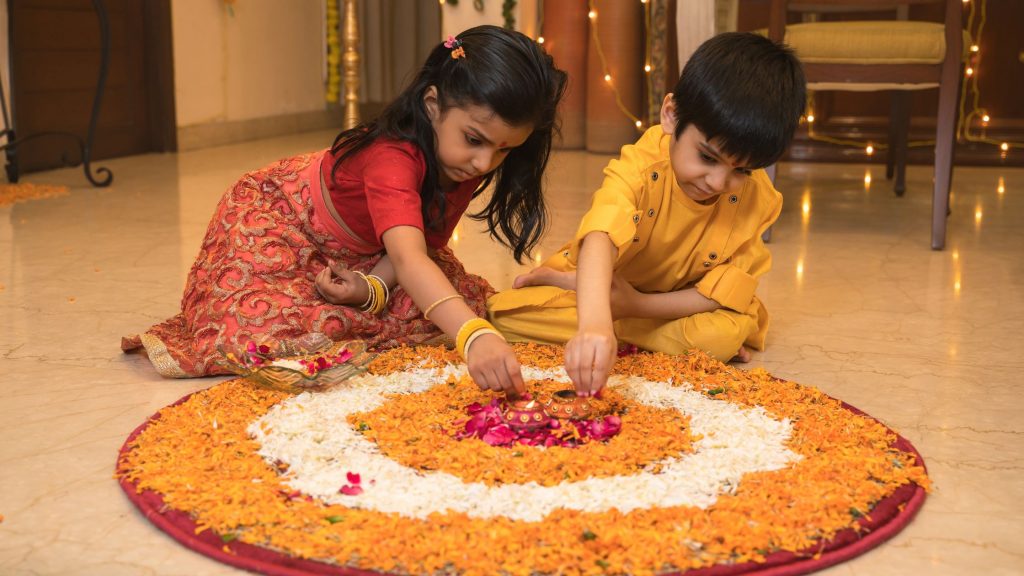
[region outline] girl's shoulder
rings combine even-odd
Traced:
[[[388,169],[393,169],[399,167],[408,167],[420,171],[425,171],[425,163],[423,151],[415,143],[400,139],[378,138],[353,155],[342,162],[343,170],[352,173],[358,173],[377,167]],[[328,154],[332,163],[344,154],[344,149],[336,151],[328,150]]]

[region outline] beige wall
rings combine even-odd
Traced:
[[[455,35],[464,30],[478,25],[489,24],[501,26],[505,23],[502,14],[502,2],[496,0],[484,2],[484,11],[476,11],[473,0],[465,0],[454,6],[445,2],[442,9],[442,34],[445,39],[449,35]],[[535,37],[538,12],[537,0],[520,0],[514,9],[515,19],[515,29],[531,37]]]
[[[179,127],[287,116],[324,111],[324,0],[243,0],[233,3],[233,16],[223,2],[216,0],[172,0],[172,17],[175,70],[176,119]]]

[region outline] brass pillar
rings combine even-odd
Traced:
[[[356,0],[344,0],[344,31],[343,35],[344,49],[342,58],[344,73],[344,129],[354,128],[360,122],[358,105],[359,83],[359,69],[360,57],[358,52],[359,34]]]

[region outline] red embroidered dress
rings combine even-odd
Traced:
[[[217,207],[188,278],[179,314],[139,335],[122,340],[124,351],[143,347],[161,376],[190,377],[227,373],[217,364],[219,347],[236,349],[255,337],[268,335],[276,339],[294,338],[310,332],[321,332],[334,339],[363,339],[374,349],[430,342],[442,335],[401,288],[394,288],[387,308],[378,316],[350,307],[326,303],[318,294],[313,281],[330,259],[356,270],[368,272],[384,253],[380,235],[395,225],[412,225],[424,230],[419,189],[426,168],[421,151],[409,142],[378,141],[343,164],[332,176],[333,156],[327,151],[288,158],[246,175],[227,190]],[[485,300],[495,291],[484,278],[467,273],[446,244],[480,180],[474,178],[447,194],[443,226],[424,232],[435,261],[476,314],[485,315]],[[359,238],[354,238],[332,216],[326,204],[330,200],[346,226]],[[327,188],[325,195],[321,189],[321,173]]]

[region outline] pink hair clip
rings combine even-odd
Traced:
[[[462,45],[462,41],[449,34],[443,45],[447,48],[452,49],[451,55],[452,59],[465,58],[465,51]]]

